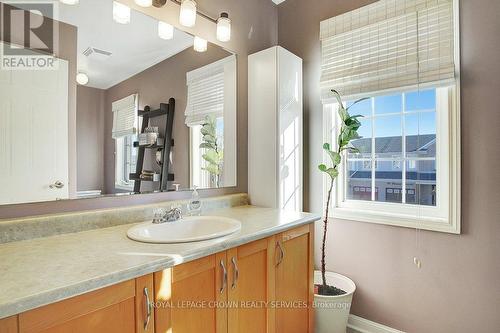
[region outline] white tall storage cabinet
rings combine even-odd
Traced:
[[[248,124],[249,128],[248,141],[248,188],[250,199],[253,205],[283,209],[291,211],[302,211],[303,192],[303,116],[302,59],[281,47],[277,46],[250,55],[248,61]]]

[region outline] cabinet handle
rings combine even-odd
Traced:
[[[152,305],[150,301],[148,289],[146,286],[143,290],[144,298],[145,296],[146,314],[146,318],[144,324],[144,331],[147,331],[148,327],[151,317],[152,309]]]
[[[284,250],[280,241],[277,241],[277,247],[279,250],[279,256],[278,261],[276,265],[277,266],[279,266],[283,261],[285,254]]]
[[[234,289],[236,288],[239,277],[239,270],[236,262],[236,258],[234,257],[232,257],[231,261],[233,265],[234,271],[233,269],[233,274],[232,289]]]
[[[221,295],[224,291],[227,285],[227,270],[224,264],[224,262],[222,259],[220,262],[220,265],[222,269],[222,285],[220,289],[220,290]]]

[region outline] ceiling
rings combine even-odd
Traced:
[[[132,10],[130,24],[125,25],[114,22],[112,15],[112,0],[88,0],[72,6],[60,4],[59,9],[59,20],[74,25],[78,27],[78,71],[86,73],[89,77],[88,86],[103,89],[107,89],[193,45],[193,36],[175,29],[173,40],[163,40],[158,37],[156,20],[146,15]],[[109,57],[94,52],[89,58],[82,53],[90,46],[111,53]]]

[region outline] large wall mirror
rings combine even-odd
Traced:
[[[113,13],[114,0],[86,0],[74,5],[59,4],[57,16],[53,16],[59,29],[57,66],[51,69],[2,67],[0,73],[0,205],[162,191],[180,191],[195,188],[236,187],[236,159],[237,58],[235,54],[217,45],[195,41],[193,36],[135,10],[122,23]],[[1,48],[12,48],[16,42],[2,37]]]

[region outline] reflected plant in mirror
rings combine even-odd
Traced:
[[[210,174],[211,181],[216,187],[220,187],[220,178],[223,168],[223,147],[219,136],[217,132],[217,119],[213,116],[206,116],[205,121],[200,130],[203,137],[203,142],[200,144],[200,148],[205,150],[202,156],[205,162],[205,166],[201,168]]]

